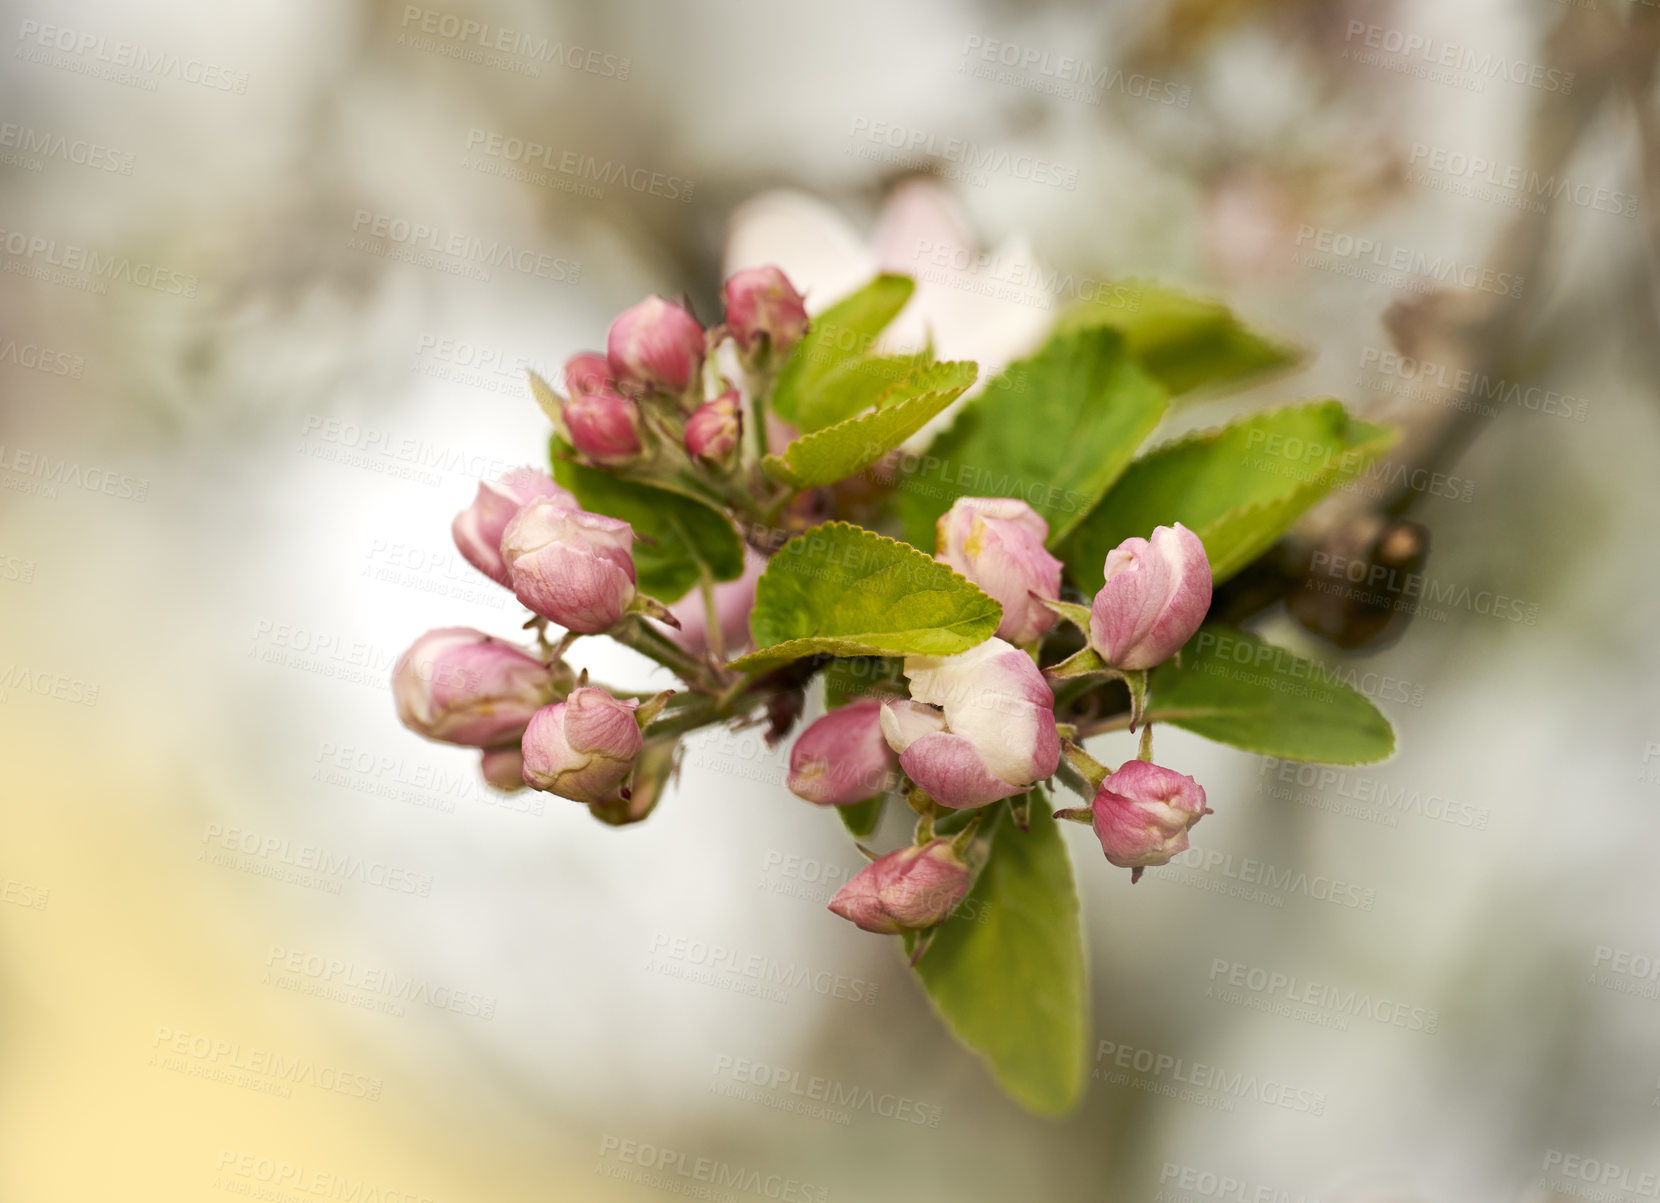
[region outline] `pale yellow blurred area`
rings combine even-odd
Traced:
[[[391,1016],[383,1044],[353,1043],[318,1008],[328,1005],[271,990],[255,969],[265,952],[256,917],[279,903],[286,886],[193,861],[168,782],[144,751],[155,732],[96,730],[93,748],[83,717],[29,712],[39,699],[11,697],[3,709],[7,804],[0,811],[4,901],[0,901],[0,1063],[0,1198],[53,1203],[98,1199],[223,1201],[265,1186],[288,1198],[351,1197],[411,1203],[419,1200],[617,1198],[604,1180],[573,1178],[573,1160],[551,1161],[529,1124],[485,1112],[498,1103],[461,1073],[434,1090],[411,1065],[415,1053]]]

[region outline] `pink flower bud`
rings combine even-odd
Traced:
[[[769,338],[772,354],[788,351],[808,329],[808,318],[803,299],[780,268],[769,265],[739,271],[726,281],[723,289],[726,311],[726,324],[741,348],[746,352],[753,351],[763,337]]]
[[[653,295],[615,318],[608,332],[607,355],[611,371],[617,381],[640,388],[656,388],[675,393],[684,392],[696,376],[704,355],[705,331],[685,309]]]
[[[509,793],[524,789],[522,748],[517,744],[505,747],[486,749],[481,754],[481,773],[487,784],[499,791]]]
[[[1062,563],[1044,548],[1049,531],[1047,522],[1025,502],[1015,498],[959,498],[936,525],[936,558],[966,577],[1003,606],[1003,615],[995,635],[1017,645],[1026,646],[1046,634],[1057,620],[1056,615],[1031,596],[1032,592],[1052,600],[1059,596]]]
[[[618,701],[600,687],[584,686],[573,691],[566,702],[543,707],[532,718],[522,740],[524,782],[535,788],[583,803],[606,803],[628,798],[624,786],[644,743],[634,714],[638,701]]]
[[[510,577],[501,552],[501,540],[506,527],[524,505],[534,498],[547,497],[569,508],[578,508],[574,496],[558,485],[545,473],[530,467],[512,469],[496,481],[479,485],[477,496],[471,505],[457,514],[452,524],[452,535],[459,551],[470,564],[499,584],[510,587]]]
[[[622,618],[635,596],[635,569],[630,549],[634,537],[631,526],[624,521],[560,506],[546,499],[537,499],[525,506],[504,531],[502,549],[516,597],[533,612],[575,632],[592,634],[609,629]]]
[[[1179,522],[1172,527],[1157,526],[1150,541],[1132,536],[1107,555],[1104,567],[1105,583],[1092,602],[1089,643],[1109,666],[1126,670],[1145,670],[1162,663],[1182,647],[1200,626],[1210,605],[1213,577],[1202,541]]]
[[[612,373],[608,360],[604,355],[594,352],[580,352],[567,360],[564,366],[564,376],[567,393],[571,396],[583,395],[613,386]]]
[[[635,402],[617,392],[608,384],[603,383],[590,391],[574,393],[563,405],[562,415],[573,446],[592,462],[611,465],[626,463],[638,456],[641,450],[639,409]]]
[[[871,862],[843,887],[827,905],[830,910],[866,931],[888,934],[927,928],[945,920],[971,887],[970,870],[952,849],[951,840],[940,838],[923,845],[906,847]]]
[[[550,668],[515,646],[472,629],[458,627],[428,631],[397,660],[393,673],[393,695],[399,718],[411,730],[432,740],[485,748],[499,747],[518,738],[535,712],[553,697],[554,687]]]
[[[1028,654],[995,637],[966,652],[950,657],[906,657],[905,668],[914,701],[883,704],[882,731],[908,776],[939,804],[956,809],[976,807],[1020,793],[1055,772],[1061,754],[1051,690]]]
[[[737,451],[742,429],[740,394],[735,390],[728,390],[715,399],[702,405],[690,415],[687,421],[684,438],[686,450],[693,458],[714,466],[725,466]]]
[[[1092,802],[1092,824],[1108,861],[1115,866],[1135,869],[1134,878],[1139,878],[1144,867],[1162,865],[1189,847],[1188,829],[1209,813],[1205,792],[1193,778],[1142,760],[1130,760],[1103,780]]]
[[[838,806],[853,804],[886,792],[894,783],[897,758],[885,740],[881,725],[881,701],[864,699],[830,712],[809,725],[793,744],[786,786],[796,795],[814,804]]]

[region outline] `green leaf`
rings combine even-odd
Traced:
[[[899,483],[899,509],[907,539],[918,547],[933,547],[936,521],[959,496],[1009,496],[1023,498],[1050,523],[1050,546],[1055,546],[1084,517],[1128,465],[1137,447],[1152,431],[1167,407],[1167,395],[1130,357],[1119,334],[1102,326],[1055,336],[1032,357],[1010,365],[980,396],[965,405],[954,425],[931,444],[918,472]]]
[[[819,653],[837,656],[954,655],[990,638],[1001,619],[1001,606],[947,566],[909,546],[848,523],[830,521],[790,540],[773,556],[759,581],[750,623],[756,650],[732,662],[733,667],[751,671]]]
[[[1218,393],[1299,365],[1305,355],[1301,349],[1247,329],[1224,304],[1144,281],[1129,281],[1113,295],[1124,293],[1135,300],[1135,307],[1090,303],[1070,309],[1057,323],[1057,331],[1104,325],[1123,332],[1132,355],[1174,395],[1201,389]]]
[[[887,794],[881,794],[861,802],[835,808],[846,830],[857,840],[864,840],[873,834],[880,822],[887,799]]]
[[[743,539],[724,514],[692,496],[626,479],[570,459],[571,450],[555,441],[552,463],[555,479],[575,495],[584,509],[628,521],[641,539],[633,547],[639,590],[665,603],[676,601],[697,585],[705,568],[716,582],[736,579],[744,570]]]
[[[777,479],[801,489],[829,484],[851,475],[874,463],[917,431],[970,387],[977,377],[977,365],[972,362],[936,363],[916,370],[878,395],[874,411],[839,422],[791,442],[781,455],[767,455],[764,467]]]
[[[1348,683],[1355,674],[1307,660],[1243,632],[1219,625],[1206,625],[1182,651],[1179,668],[1173,660],[1153,671],[1149,721],[1166,721],[1204,737],[1242,749],[1283,759],[1338,764],[1361,764],[1385,759],[1394,752],[1394,735],[1390,723],[1366,697]]]
[[[980,1055],[1006,1091],[1026,1107],[1045,1114],[1064,1114],[1078,1102],[1084,1083],[1088,1033],[1087,984],[1079,908],[1069,856],[1041,789],[1031,799],[1029,829],[1023,833],[998,805],[990,856],[971,893],[936,934],[916,969],[935,1008],[961,1042]]]
[[[934,360],[931,352],[918,355],[869,356],[843,362],[802,394],[799,399],[795,425],[804,433],[810,433],[844,420],[872,407],[883,390]]]
[[[905,696],[906,688],[901,680],[903,659],[895,657],[856,657],[828,659],[820,674],[824,685],[826,709],[837,709],[851,702],[874,696]]]
[[[909,277],[883,273],[861,289],[833,305],[813,319],[805,336],[795,347],[779,375],[771,400],[773,411],[791,423],[797,421],[799,400],[841,365],[868,355],[876,338],[902,309],[914,290],[914,283]]]
[[[1200,536],[1211,563],[1214,580],[1220,582],[1238,571],[1279,538],[1300,516],[1338,484],[1360,472],[1370,458],[1393,442],[1394,431],[1355,419],[1334,399],[1263,412],[1232,424],[1167,443],[1137,460],[1077,529],[1060,552],[1075,583],[1088,594],[1101,588],[1105,555],[1127,537],[1148,537],[1156,526],[1181,522]]]

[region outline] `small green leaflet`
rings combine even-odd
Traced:
[[[732,662],[732,667],[747,671],[765,668],[816,653],[837,656],[954,655],[991,637],[1001,618],[1001,606],[948,567],[912,547],[844,522],[830,522],[808,530],[790,541],[773,556],[760,579],[750,623],[756,650]]]
[[[909,300],[915,284],[908,276],[883,274],[858,291],[842,299],[811,320],[808,331],[794,349],[780,373],[771,400],[772,409],[786,421],[797,422],[800,399],[826,379],[840,365],[867,356],[876,339]]]
[[[935,361],[932,352],[914,355],[870,356],[843,362],[801,395],[798,403],[796,425],[801,432],[808,433],[833,425],[872,407],[882,392],[914,371]]]
[[[1300,348],[1248,330],[1224,304],[1148,282],[1131,280],[1111,289],[1110,296],[1117,304],[1103,302],[1079,305],[1062,316],[1056,327],[1059,332],[1094,325],[1108,326],[1123,332],[1132,355],[1172,394],[1225,392],[1299,365],[1304,357]]]
[[[1219,625],[1206,625],[1182,651],[1179,668],[1173,660],[1153,671],[1150,686],[1150,721],[1166,721],[1204,737],[1245,750],[1283,759],[1347,765],[1381,761],[1394,753],[1394,734],[1389,722],[1368,699],[1348,683],[1355,674],[1307,660],[1243,632]]]
[[[791,442],[781,455],[766,456],[765,466],[770,475],[801,490],[833,483],[866,468],[915,433],[974,383],[978,367],[972,362],[947,362],[916,369],[878,395],[873,411],[847,419]]]
[[[1393,442],[1395,431],[1354,419],[1336,400],[1324,400],[1263,412],[1220,428],[1190,435],[1158,447],[1135,461],[1113,488],[1077,528],[1060,552],[1075,583],[1088,594],[1101,588],[1105,555],[1127,537],[1149,537],[1156,526],[1181,522],[1203,540],[1216,582],[1227,579],[1276,541],[1303,513],[1340,483],[1364,470],[1370,459]]]

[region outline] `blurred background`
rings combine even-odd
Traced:
[[[1356,0],[613,5],[467,0],[120,3],[5,3],[0,128],[0,1198],[21,1203],[97,1199],[653,1200],[671,1192],[747,1200],[1616,1200],[1660,1194],[1660,653],[1651,634],[1659,576],[1654,8],[1609,0],[1413,3]],[[1307,347],[1305,370],[1175,414],[1163,436],[1249,408],[1330,394],[1405,429],[1400,478],[1339,495],[1314,523],[1382,506],[1429,532],[1424,572],[1456,600],[1341,653],[1278,608],[1260,627],[1272,639],[1353,667],[1401,735],[1392,762],[1318,776],[1167,731],[1160,755],[1210,791],[1203,864],[1130,882],[1072,829],[1094,984],[1094,1079],[1079,1111],[1058,1123],[1023,1114],[937,1023],[894,948],[826,915],[822,904],[859,861],[836,822],[782,790],[783,763],[751,734],[704,737],[651,821],[614,831],[553,796],[499,795],[477,784],[473,755],[421,742],[396,724],[387,681],[395,655],[425,628],[465,623],[512,637],[520,612],[455,555],[447,525],[485,477],[542,457],[547,427],[523,379],[601,341],[611,316],[651,292],[688,296],[707,320],[726,260],[776,252],[825,299],[869,270],[896,189],[934,223],[910,238],[944,352],[1014,355],[1086,282],[1145,275],[1223,298],[1252,323]],[[1346,882],[1356,906],[1271,889],[1230,897],[1250,860]],[[732,967],[754,958],[857,985],[765,988]],[[651,684],[649,665],[581,644],[575,661]],[[1359,1015],[1323,1004],[1327,988],[1377,1000]]]

